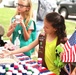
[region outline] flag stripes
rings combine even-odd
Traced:
[[[71,36],[69,40],[67,40],[67,41],[64,45],[64,52],[62,57],[62,61],[65,62],[76,62],[76,31],[75,31],[72,36]]]

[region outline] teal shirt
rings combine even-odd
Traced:
[[[35,22],[34,25],[34,29],[32,32],[29,39],[27,40],[24,39],[22,26],[19,24],[17,25],[13,33],[12,38],[12,42],[14,45],[14,42],[17,36],[18,38],[19,36],[20,44],[20,48],[24,46],[26,46],[33,42],[35,40],[31,40],[34,38],[32,38],[33,34],[32,36],[33,31],[34,31],[35,33],[36,29],[35,25],[36,27]],[[34,52],[34,48],[28,51],[29,52],[24,52],[25,55],[30,56],[31,56],[32,52]],[[35,21],[31,20],[30,21],[27,27],[26,26],[27,31],[28,29],[32,22],[33,22]],[[34,35],[35,39],[36,37],[36,32]],[[19,34],[19,30],[21,33],[22,34]]]

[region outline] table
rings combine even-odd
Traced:
[[[4,74],[9,75],[57,75],[55,74],[54,73],[49,71],[49,70],[44,67],[40,66],[38,62],[34,61],[34,60],[27,56],[22,53],[14,55],[21,61],[13,63],[12,64],[8,64],[4,65],[5,64],[1,65],[0,66],[0,75],[6,75]]]

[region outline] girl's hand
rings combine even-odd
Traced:
[[[63,58],[64,51],[62,52],[60,54],[60,58],[62,61],[62,56]],[[64,46],[65,45],[61,44],[60,45],[63,49],[64,50]]]
[[[18,23],[23,27],[25,27],[24,20],[23,22],[24,18],[20,15],[16,15],[15,18],[16,18],[14,23],[18,24]]]
[[[24,20],[20,20],[20,25],[23,27],[25,27],[25,25],[23,21]]]
[[[25,27],[25,25],[22,15],[19,20],[21,26],[24,27]]]
[[[7,50],[2,50],[2,52],[0,54],[0,58],[3,58],[9,56],[11,53],[11,51]]]
[[[15,20],[12,24],[11,22],[11,27],[14,28],[15,28],[17,24]]]

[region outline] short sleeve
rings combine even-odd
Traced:
[[[34,30],[34,25],[33,20],[29,28],[30,29]]]

